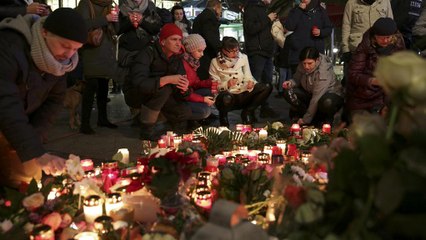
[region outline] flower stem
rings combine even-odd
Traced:
[[[393,104],[391,108],[391,112],[389,124],[386,134],[386,140],[389,141],[391,140],[394,130],[396,122],[398,115],[399,109],[399,105],[397,104]]]

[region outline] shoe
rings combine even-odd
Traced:
[[[113,129],[118,128],[118,126],[108,121],[103,121],[99,122],[98,120],[97,126],[101,127],[105,127]]]
[[[96,133],[90,126],[81,126],[79,132],[83,134],[90,135],[92,135]]]
[[[241,117],[243,125],[244,124],[251,124],[251,125],[255,123],[256,121],[256,119],[255,119],[253,111],[246,111],[244,109],[241,113]]]
[[[261,107],[259,117],[264,118],[275,118],[279,117],[279,114],[276,112],[270,107]]]
[[[219,116],[220,126],[230,127],[229,126],[229,122],[228,118],[227,113],[225,114],[220,114]]]

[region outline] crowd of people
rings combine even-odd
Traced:
[[[112,0],[80,0],[76,9],[60,8],[52,12],[48,5],[30,0],[5,0],[0,3],[0,80],[3,86],[0,90],[0,137],[2,185],[13,186],[32,177],[41,175],[41,170],[53,175],[64,167],[64,159],[48,153],[43,147],[43,137],[62,103],[67,83],[67,74],[85,81],[82,100],[80,133],[95,134],[90,124],[91,114],[95,98],[97,106],[97,125],[101,127],[118,128],[108,120],[107,109],[109,82],[114,81],[114,88],[121,90],[140,130],[140,139],[155,140],[162,135],[155,127],[161,115],[167,120],[171,130],[181,134],[218,117],[221,126],[229,126],[228,112],[240,109],[242,123],[254,124],[258,118],[277,118],[280,110],[271,108],[267,102],[273,90],[273,72],[275,67],[280,74],[278,92],[290,105],[290,121],[304,125],[318,125],[336,122],[336,112],[343,112],[343,121],[349,125],[354,114],[375,113],[385,115],[390,102],[373,74],[378,58],[406,49],[412,49],[421,54],[425,53],[426,43],[425,4],[420,0],[347,0],[343,16],[341,58],[345,65],[344,80],[337,80],[333,68],[334,63],[326,55],[326,41],[332,33],[334,27],[329,18],[325,4],[317,0],[297,0],[287,16],[280,16],[268,8],[272,0],[247,0],[243,8],[244,45],[231,36],[220,36],[222,5],[221,0],[208,0],[205,8],[193,21],[189,21],[182,6],[176,5],[170,11],[156,7],[152,0],[122,0],[117,7]],[[276,21],[283,25],[284,46],[278,46],[271,30]],[[87,41],[96,31],[100,41],[96,44]],[[219,116],[212,114],[212,108],[217,108]]]

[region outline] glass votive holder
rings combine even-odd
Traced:
[[[267,153],[259,153],[257,159],[258,157],[257,161],[261,164],[263,165],[266,164],[270,164],[270,155]]]
[[[308,164],[309,162],[310,157],[311,159],[312,154],[308,151],[302,151],[300,154],[300,159],[304,164]]]
[[[230,156],[226,157],[227,164],[228,163],[235,163],[236,157],[234,156]]]
[[[30,238],[32,240],[53,240],[55,239],[55,235],[53,230],[52,229],[49,225],[44,225],[45,224],[35,227],[31,233]]]
[[[114,231],[113,225],[112,224],[113,220],[111,217],[107,216],[99,216],[101,217],[97,217],[94,222],[94,228],[98,235],[103,236],[107,235],[109,233]]]

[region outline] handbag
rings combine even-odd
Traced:
[[[282,24],[279,20],[277,20],[273,22],[271,29],[271,33],[275,42],[282,48],[283,48],[285,40],[284,29],[283,25]]]
[[[99,47],[101,44],[103,36],[103,31],[102,27],[98,27],[100,28],[95,28],[89,31],[88,34],[88,38],[86,44],[90,45],[94,47]],[[93,5],[90,0],[88,2],[89,4],[91,20],[95,18],[95,15]]]

